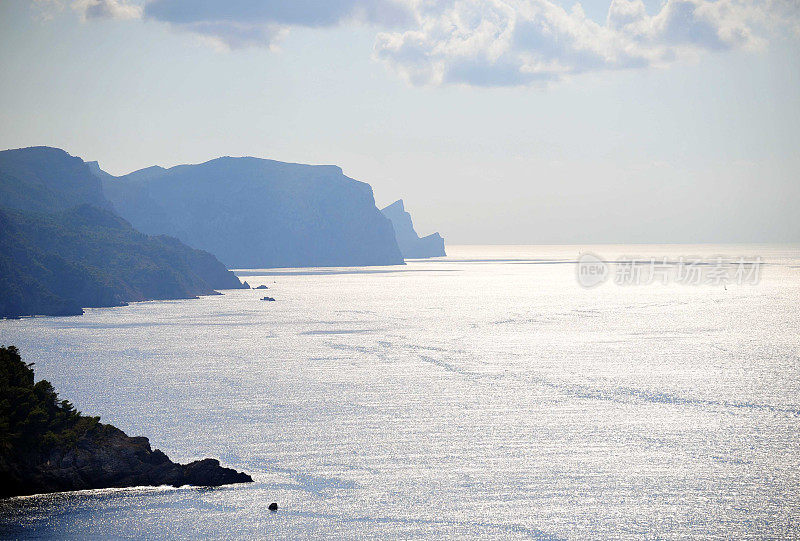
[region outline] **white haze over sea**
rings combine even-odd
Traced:
[[[217,488],[107,490],[13,499],[0,503],[0,537],[53,539],[69,537],[320,538],[498,537],[503,538],[792,537],[800,526],[800,246],[591,246],[601,257],[761,256],[765,262],[758,285],[661,285],[580,287],[574,277],[578,246],[448,247],[450,257],[384,268],[251,270],[239,272],[252,286],[267,284],[268,291],[238,290],[196,300],[138,303],[127,307],[87,310],[86,316],[0,321],[0,343],[17,345],[38,374],[87,414],[98,414],[132,435],[144,435],[176,461],[210,456],[253,475],[255,484]],[[266,511],[273,500],[281,505],[277,514]]]

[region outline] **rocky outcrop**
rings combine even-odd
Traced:
[[[218,486],[228,484],[252,482],[252,478],[247,474],[220,466],[219,460],[207,459],[192,462],[184,465],[173,462],[160,449],[152,450],[147,437],[130,437],[112,425],[99,424],[78,439],[75,444],[55,447],[43,452],[30,455],[21,461],[11,462],[0,457],[0,496],[10,496],[101,488],[168,485],[178,487],[186,485],[205,486]]]
[[[0,346],[0,497],[100,488],[171,485],[177,487],[185,485],[214,486],[253,481],[249,475],[221,466],[216,459],[199,460],[184,465],[173,462],[160,449],[153,450],[146,437],[130,437],[114,426],[99,423],[99,418],[82,415],[66,400],[60,400],[52,386],[45,379],[34,384],[33,368],[22,361],[17,348]]]
[[[253,482],[253,479],[249,475],[229,468],[221,467],[219,461],[215,459],[207,458],[206,459],[195,461],[182,466],[183,481],[190,485],[199,486],[217,486],[240,483]]]
[[[438,232],[421,238],[415,231],[410,214],[405,211],[403,200],[401,199],[384,208],[381,212],[391,221],[398,245],[405,259],[437,257],[446,255],[445,251],[444,240]]]
[[[404,264],[391,224],[376,207],[371,186],[345,176],[339,167],[328,165],[317,166],[287,163],[249,157],[222,157],[202,164],[177,166],[168,169],[150,168],[120,177],[113,177],[101,171],[94,172],[101,179],[105,193],[121,216],[146,233],[171,235],[194,247],[211,252],[230,268],[393,265]]]

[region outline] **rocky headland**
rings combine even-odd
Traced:
[[[397,242],[402,254],[405,259],[425,258],[446,256],[444,238],[437,232],[421,238],[415,231],[410,213],[405,210],[403,201],[401,198],[380,211],[390,220],[394,229]]]
[[[17,349],[12,347],[0,347],[0,497],[5,497],[76,490],[121,487],[170,485],[177,487],[186,485],[211,486],[252,482],[252,478],[245,473],[221,466],[218,460],[209,458],[184,464],[174,463],[160,450],[152,449],[146,437],[131,437],[112,425],[100,423],[98,417],[85,416],[75,409],[69,401],[60,399],[50,383],[44,380],[35,383],[32,365],[23,362]]]

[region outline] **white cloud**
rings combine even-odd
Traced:
[[[97,19],[137,19],[142,17],[142,7],[122,0],[76,0],[73,4],[73,8],[82,14],[84,20]]]
[[[199,22],[187,23],[179,25],[179,29],[195,34],[204,42],[221,51],[251,47],[264,47],[273,48],[283,37],[288,32],[287,28],[272,24],[258,24],[239,22],[217,21]]]
[[[367,23],[389,28],[413,23],[413,13],[405,0],[240,0],[207,0],[200,2],[193,0],[149,0],[145,5],[144,18],[168,23],[176,28],[194,33],[209,39],[217,45],[232,48],[251,46],[272,46],[289,28],[298,26],[316,28],[333,26],[349,22]]]
[[[767,36],[786,30],[800,38],[800,0],[666,0],[656,14],[649,15],[642,0],[611,0],[605,22],[599,23],[588,18],[578,3],[570,11],[550,0],[147,0],[143,6],[130,0],[75,0],[72,6],[81,12],[84,19],[110,18],[123,19],[140,18],[167,23],[175,28],[195,34],[218,48],[271,47],[293,27],[328,27],[351,23],[371,24],[388,30],[377,35],[374,56],[415,85],[463,84],[481,86],[511,86],[546,82],[585,72],[661,66],[708,51],[755,48],[765,45]],[[59,0],[36,0],[43,3]]]
[[[73,0],[72,7],[80,13],[84,21],[94,19],[131,19],[140,18],[167,23],[176,29],[196,34],[203,41],[218,49],[236,49],[246,47],[271,47],[283,37],[291,27],[302,26],[315,28],[332,26],[348,22],[375,24],[387,28],[413,23],[411,10],[404,0],[237,0],[148,0],[143,5],[127,0]],[[35,0],[42,6],[44,14],[61,8],[63,0]]]
[[[701,51],[759,47],[763,42],[755,33],[754,27],[773,17],[769,6],[743,0],[668,0],[656,15],[648,15],[642,0],[612,0],[605,24],[601,25],[587,18],[579,3],[570,12],[550,0],[454,0],[434,3],[420,2],[415,4],[418,27],[404,32],[386,32],[379,34],[374,55],[414,84],[440,84],[457,83],[481,86],[518,85],[557,80],[569,75],[590,71],[627,69],[666,64]]]

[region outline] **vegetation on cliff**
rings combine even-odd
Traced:
[[[48,381],[34,382],[33,365],[23,362],[16,347],[0,347],[0,497],[71,490],[146,485],[218,485],[253,481],[247,474],[223,467],[215,459],[206,459],[183,465],[174,463],[160,450],[151,450],[147,437],[129,437],[119,429],[99,422],[99,417],[83,416],[69,401],[61,399]]]
[[[0,347],[0,457],[31,456],[39,454],[44,450],[52,447],[73,445],[90,430],[98,425],[100,417],[90,417],[82,415],[68,400],[60,400],[52,385],[44,379],[34,384],[34,372],[31,364],[23,363],[16,347]]]
[[[75,315],[83,313],[82,307],[116,306],[132,301],[185,298],[214,293],[215,289],[241,288],[246,287],[211,254],[191,248],[172,237],[144,235],[114,213],[111,205],[104,197],[100,183],[83,161],[57,149],[38,147],[0,152],[0,317],[17,317],[27,315]]]

